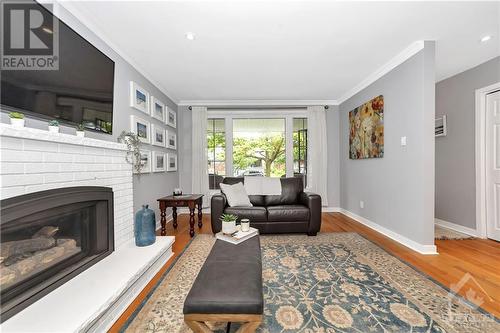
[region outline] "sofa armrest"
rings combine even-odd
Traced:
[[[222,223],[220,219],[227,205],[227,200],[226,196],[222,193],[218,194],[216,194],[212,196],[211,201],[211,221],[212,231],[214,234],[221,231],[222,227]]]
[[[313,193],[302,192],[300,196],[300,203],[308,207],[310,211],[310,218],[308,231],[308,235],[316,235],[320,229],[321,225],[321,219],[322,209],[321,196]]]

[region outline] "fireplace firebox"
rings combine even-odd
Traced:
[[[114,250],[113,192],[110,187],[77,187],[63,188],[32,193],[7,199],[1,201],[0,240],[0,277],[1,299],[1,320],[4,321],[104,258]]]

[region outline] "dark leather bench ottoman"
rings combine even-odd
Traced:
[[[191,289],[186,298],[183,311],[186,324],[195,332],[212,332],[204,322],[210,321],[221,322],[237,322],[244,323],[237,332],[254,332],[262,321],[263,307],[262,276],[262,268],[260,244],[259,237],[257,236],[236,245],[217,240],[195,280]]]

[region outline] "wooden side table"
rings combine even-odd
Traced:
[[[158,199],[160,212],[161,212],[161,235],[164,236],[166,235],[166,208],[171,206],[172,210],[173,226],[176,230],[178,224],[177,223],[177,207],[188,207],[190,212],[190,236],[194,237],[195,211],[196,205],[198,210],[198,227],[201,228],[202,226],[202,201],[203,195],[199,194],[187,194],[185,195],[175,196],[171,195]]]

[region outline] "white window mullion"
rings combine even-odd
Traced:
[[[226,150],[225,148],[226,156],[226,177],[231,177],[234,175],[233,172],[233,121],[231,116],[227,116],[223,119],[225,119],[225,130]]]
[[[286,164],[286,176],[289,177],[293,177],[294,172],[293,167],[293,116],[289,115],[285,117],[286,121],[285,122],[285,140],[286,146],[285,144]]]

